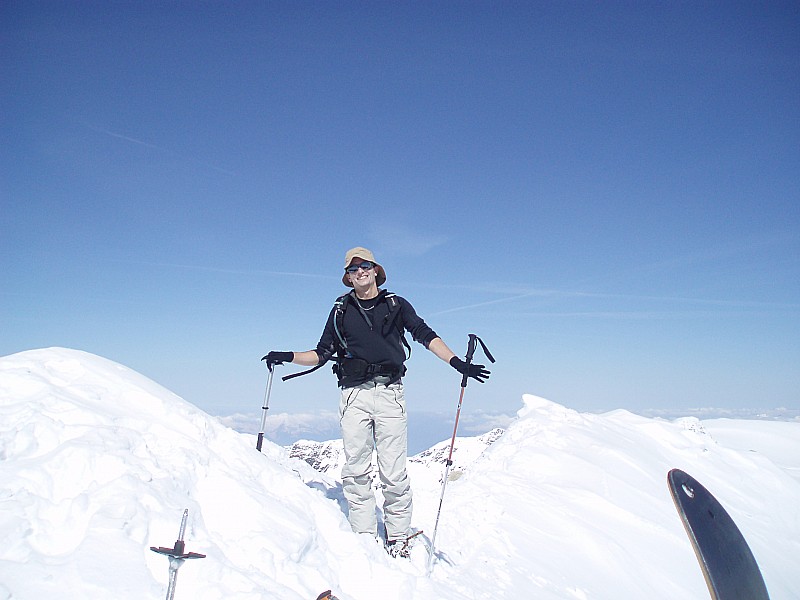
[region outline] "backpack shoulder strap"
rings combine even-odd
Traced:
[[[407,360],[411,355],[411,347],[406,338],[401,315],[401,308],[402,297],[392,292],[385,292],[385,299],[389,307],[389,326],[396,326],[403,344],[407,352]]]
[[[335,335],[338,341],[338,344],[343,354],[347,354],[347,343],[345,338],[343,325],[344,315],[350,300],[351,293],[347,293],[337,298],[334,304],[335,313],[333,322]]]

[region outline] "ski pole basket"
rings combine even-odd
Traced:
[[[191,552],[186,552],[184,538],[186,524],[188,516],[188,509],[185,509],[182,518],[178,538],[172,548],[162,547],[150,547],[151,551],[167,556],[169,560],[169,583],[166,598],[166,600],[173,600],[175,592],[177,577],[177,571],[187,559],[192,559],[205,558],[207,555]]]

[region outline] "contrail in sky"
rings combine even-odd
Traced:
[[[435,316],[510,302],[532,297],[587,298],[617,300],[632,300],[648,302],[664,302],[701,305],[735,309],[773,309],[796,310],[800,308],[800,304],[794,303],[784,303],[683,297],[677,296],[660,296],[644,295],[597,293],[573,291],[543,290],[534,290],[529,292],[472,304],[459,306],[431,313]],[[533,313],[518,309],[517,314],[533,315],[538,314],[556,316],[611,316],[657,314],[657,311],[591,311],[540,313]]]
[[[164,150],[153,144],[134,138],[90,125],[86,125],[91,129],[96,132],[106,134],[106,135],[127,141],[147,147],[160,150]]]
[[[177,152],[166,149],[154,144],[109,130],[86,124],[88,128],[96,132],[100,133],[135,144],[154,149],[175,156],[180,156]],[[236,173],[217,166],[202,162],[190,157],[184,157],[199,166],[209,168],[224,174],[236,177]]]

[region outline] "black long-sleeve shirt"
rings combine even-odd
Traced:
[[[352,358],[359,358],[371,364],[401,367],[406,359],[405,349],[401,341],[402,332],[397,324],[401,325],[403,330],[409,332],[414,340],[427,347],[437,335],[417,314],[411,304],[399,295],[394,297],[400,304],[394,311],[399,311],[397,315],[391,313],[385,290],[381,290],[375,298],[368,300],[357,300],[353,294],[345,301],[349,304],[344,312],[340,332],[346,341],[348,354]],[[339,347],[339,341],[335,330],[336,306],[329,314],[324,330],[316,349],[317,353],[322,356]]]

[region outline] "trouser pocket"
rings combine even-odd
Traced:
[[[358,396],[359,388],[345,388],[341,391],[339,407],[340,426],[342,426],[344,417],[349,407],[354,403]]]

